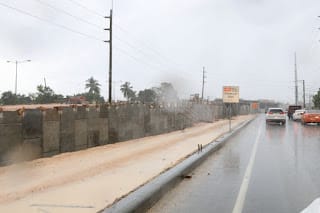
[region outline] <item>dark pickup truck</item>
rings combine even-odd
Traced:
[[[289,119],[292,119],[293,115],[293,113],[297,110],[302,109],[302,106],[300,105],[289,105],[287,114]]]

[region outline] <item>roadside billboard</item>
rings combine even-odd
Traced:
[[[259,108],[259,103],[258,102],[255,102],[251,103],[251,109],[254,110],[258,110]]]
[[[223,102],[226,103],[239,103],[239,86],[223,86]]]

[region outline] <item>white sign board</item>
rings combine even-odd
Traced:
[[[223,102],[226,103],[239,103],[239,86],[223,86]]]

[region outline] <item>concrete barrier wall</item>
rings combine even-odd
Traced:
[[[59,153],[60,151],[60,114],[62,113],[55,109],[49,109],[43,112],[43,127],[42,125],[43,133],[43,141],[42,145],[43,149],[42,149],[44,157],[49,156],[51,156]]]
[[[8,111],[0,112],[0,164],[5,164],[23,160],[29,160],[41,157],[48,157],[59,153],[75,151],[97,146],[124,141],[137,138],[165,133],[177,130],[181,130],[192,125],[197,122],[214,122],[212,121],[226,117],[226,111],[223,104],[211,104],[185,102],[177,104],[150,105],[135,103],[128,103],[108,105],[90,106],[75,106],[47,109],[34,109],[9,112]],[[250,105],[246,104],[238,104],[233,106],[233,110],[234,114],[248,114],[250,111]]]
[[[22,127],[22,140],[21,149],[22,153],[19,153],[21,158],[28,160],[37,158],[42,157],[42,137],[43,133],[42,124],[42,112],[39,110],[31,109],[23,112]]]
[[[0,112],[0,162],[3,163],[11,163],[13,156],[19,148],[21,146],[23,138],[22,137],[22,117],[16,112],[8,112],[4,111],[6,112]]]
[[[59,153],[68,152],[75,150],[75,116],[74,109],[72,108],[63,108],[60,115],[60,140]]]
[[[80,150],[84,149],[88,147],[88,112],[86,107],[85,107],[82,106],[77,108],[77,112],[75,113],[74,130],[74,140],[75,138],[74,145],[75,145],[74,149],[76,150]]]

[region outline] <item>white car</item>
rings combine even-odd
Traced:
[[[266,123],[279,123],[280,125],[284,125],[286,122],[286,115],[285,111],[281,108],[269,108],[266,114]]]
[[[301,117],[304,112],[305,114],[305,110],[303,109],[299,110],[295,110],[295,112],[293,114],[293,119],[294,121],[301,120]]]

